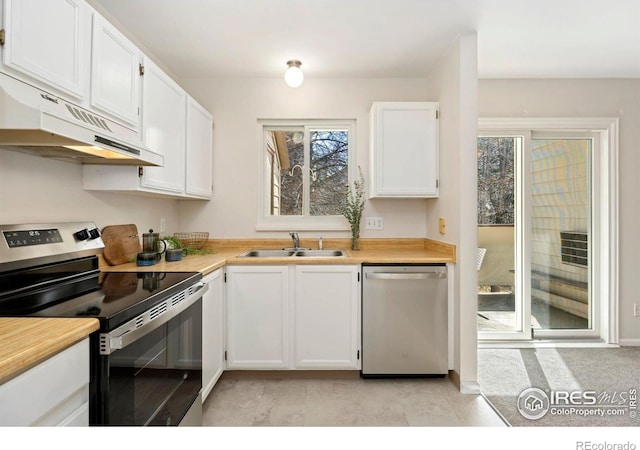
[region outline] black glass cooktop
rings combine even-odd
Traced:
[[[95,259],[81,260],[35,268],[27,271],[0,274],[0,316],[41,317],[94,317],[100,319],[102,330],[108,330],[138,315],[155,304],[187,288],[201,279],[201,273],[149,272],[99,272]]]
[[[100,319],[102,330],[110,329],[140,314],[157,303],[185,289],[200,279],[201,273],[148,272],[111,272],[100,274],[98,278],[100,288],[31,313],[29,316],[46,317],[94,317]]]

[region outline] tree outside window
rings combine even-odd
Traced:
[[[514,195],[515,190],[514,181],[514,165],[515,150],[513,137],[478,137],[477,157],[478,207],[477,205],[478,225],[506,224],[511,225],[515,223]]]
[[[269,167],[270,215],[275,216],[329,216],[340,215],[340,206],[347,192],[349,180],[349,129],[323,127],[301,126],[299,127],[265,127],[265,150]]]

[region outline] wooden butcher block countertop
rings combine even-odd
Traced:
[[[293,264],[360,264],[365,263],[402,264],[455,263],[456,259],[455,245],[427,239],[409,238],[405,239],[361,239],[361,250],[350,250],[350,239],[323,239],[324,249],[344,249],[348,257],[330,258],[313,257],[297,258],[288,257],[280,258],[242,258],[237,256],[247,251],[254,249],[279,249],[291,247],[291,240],[273,239],[248,239],[209,240],[206,247],[212,254],[199,254],[183,257],[181,261],[168,262],[163,259],[153,266],[137,266],[135,261],[111,267],[101,259],[100,270],[104,272],[124,271],[129,272],[200,272],[205,275],[226,265],[270,265]],[[318,240],[300,238],[300,247],[318,249]]]
[[[131,262],[113,266],[100,259],[100,270],[106,272],[158,272],[162,271],[177,272],[200,272],[205,275],[226,265],[319,264],[360,264],[364,263],[401,264],[456,263],[456,249],[454,245],[427,239],[360,239],[360,250],[350,250],[350,239],[324,239],[324,249],[344,249],[349,256],[337,258],[238,258],[240,254],[252,249],[278,249],[291,247],[291,239],[229,239],[224,240],[209,240],[205,248],[214,253],[189,255],[176,262],[161,261],[153,266],[143,267]],[[0,384],[14,377],[81,340],[100,327],[98,320],[89,318],[0,318]],[[318,239],[300,239],[300,247],[318,249]]]
[[[99,320],[92,318],[0,318],[0,385],[52,356],[80,341],[99,328]]]

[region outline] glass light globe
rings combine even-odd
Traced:
[[[300,61],[295,60],[291,60],[287,62],[288,67],[289,66],[285,72],[284,78],[288,86],[293,87],[298,87],[302,84],[304,79],[304,75],[300,67],[301,64]]]

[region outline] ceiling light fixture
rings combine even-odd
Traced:
[[[294,88],[298,87],[303,84],[304,75],[301,69],[300,70],[301,62],[298,60],[288,60],[287,63],[288,68],[286,69],[284,77],[287,85]]]

